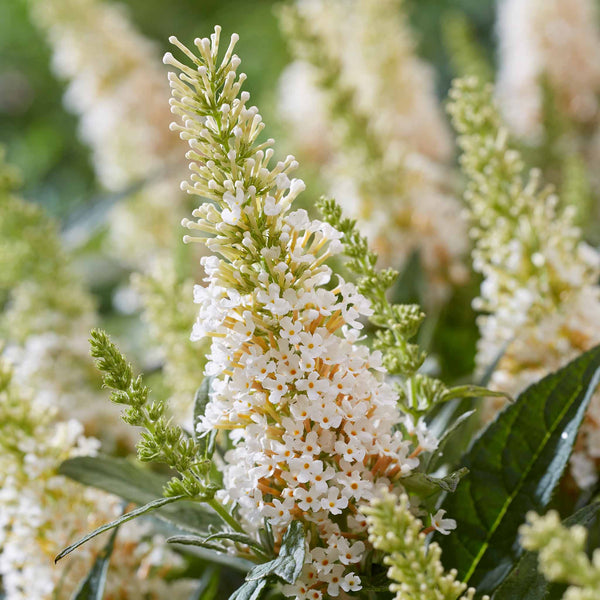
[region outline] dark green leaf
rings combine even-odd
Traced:
[[[389,592],[390,581],[385,572],[379,574],[371,579],[364,577],[361,573],[361,589],[365,592],[375,592],[382,593]]]
[[[220,569],[217,567],[212,565],[207,567],[203,573],[199,583],[198,588],[194,591],[189,600],[215,600],[219,589]]]
[[[416,248],[405,261],[399,274],[391,290],[392,303],[397,304],[408,304],[416,302],[419,303],[426,294],[427,283],[425,278],[420,251]]]
[[[518,540],[518,528],[529,510],[544,512],[568,461],[577,432],[598,381],[600,362],[600,347],[596,347],[557,371],[528,388],[492,422],[474,443],[462,463],[471,471],[454,494],[448,496],[444,506],[459,525],[456,532],[440,540],[446,568],[457,568],[459,578],[477,588],[479,593],[489,593],[502,582],[522,552]]]
[[[435,493],[443,492],[447,492],[451,493],[455,492],[459,482],[468,472],[468,469],[464,467],[442,478],[438,478],[419,472],[414,473],[400,480],[403,486],[410,492],[414,492],[423,498]]]
[[[112,533],[107,544],[98,555],[91,568],[88,574],[77,589],[73,594],[70,600],[102,600],[104,593],[109,564],[113,549],[116,536],[118,531],[118,526]]]
[[[121,516],[113,521],[102,526],[96,529],[62,551],[55,557],[55,563],[64,557],[83,544],[104,532],[119,526],[120,525],[159,508],[162,506],[179,501],[186,497],[182,495],[166,498],[159,498],[149,503]]]
[[[257,580],[273,576],[277,577],[287,583],[293,584],[299,576],[303,566],[305,557],[305,533],[303,524],[299,521],[293,520],[289,526],[283,538],[279,554],[274,560],[261,564],[256,567],[248,574],[247,579],[249,581]]]
[[[254,580],[246,581],[239,589],[230,596],[229,600],[258,600],[263,594],[268,583],[266,579],[258,579]]]
[[[538,570],[538,552],[525,552],[513,570],[493,596],[493,600],[562,600],[566,585],[550,584]],[[577,524],[587,528],[596,521],[600,512],[600,502],[584,507],[562,522],[567,528]]]
[[[126,500],[140,505],[145,504],[162,495],[164,485],[168,482],[168,478],[153,473],[139,467],[126,460],[99,455],[94,457],[77,457],[64,461],[59,468],[59,473],[86,485],[95,487],[119,496]],[[175,506],[165,505],[154,512],[155,516],[165,520],[182,529],[203,533],[210,524],[220,524],[220,520],[216,514],[210,512],[201,505],[190,501],[184,501]]]

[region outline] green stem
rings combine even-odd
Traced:
[[[240,533],[245,533],[243,528],[219,502],[214,498],[207,502],[208,504],[231,528]]]

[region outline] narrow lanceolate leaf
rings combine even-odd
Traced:
[[[145,504],[161,496],[168,478],[153,473],[126,460],[100,455],[76,457],[65,461],[60,465],[59,473],[81,483],[115,494],[129,502],[141,505]],[[210,524],[217,525],[221,522],[217,515],[211,512],[202,505],[189,501],[184,501],[174,506],[168,505],[161,507],[154,512],[154,516],[158,517],[175,525],[179,528],[195,532],[205,532]]]
[[[566,585],[549,583],[538,570],[538,553],[530,551],[524,553],[514,569],[493,596],[493,600],[562,600]],[[567,527],[578,525],[589,528],[597,521],[600,510],[600,502],[584,507],[562,522]]]
[[[153,501],[121,516],[117,519],[98,528],[85,536],[78,541],[72,544],[59,553],[55,559],[55,563],[64,557],[80,546],[104,532],[112,529],[126,522],[157,509],[167,504],[181,500],[187,496],[181,495],[165,498],[160,498]]]
[[[92,566],[88,574],[74,593],[70,600],[103,600],[110,558],[113,550],[118,528],[115,528],[110,537],[108,542],[97,557]]]
[[[443,550],[445,566],[457,568],[459,578],[477,588],[479,593],[489,593],[503,581],[522,553],[518,540],[518,527],[524,522],[527,511],[544,512],[567,463],[580,425],[600,375],[600,346],[582,355],[563,368],[529,387],[491,423],[474,443],[461,464],[470,471],[455,493],[447,497],[444,507],[459,524],[456,532],[439,540]]]

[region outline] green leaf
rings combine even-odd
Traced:
[[[249,536],[245,534],[236,532],[219,532],[208,536],[208,537],[204,540],[208,542],[214,539],[227,539],[239,543],[243,544],[255,549],[264,554],[266,552],[264,547],[258,542]]]
[[[72,595],[71,600],[102,600],[104,593],[110,560],[114,546],[115,539],[118,531],[118,526],[112,533],[108,542],[98,555],[91,568],[88,574],[77,589]]]
[[[197,546],[218,552],[225,553],[227,552],[227,549],[223,546],[216,544],[212,544],[206,541],[206,538],[197,536],[179,535],[177,536],[172,536],[167,539],[167,543],[173,543],[185,545]]]
[[[253,569],[248,575],[246,579],[251,581],[274,576],[289,584],[293,584],[299,576],[304,564],[305,554],[305,533],[303,523],[297,520],[293,520],[290,524],[283,538],[279,554],[274,560],[259,565]]]
[[[168,479],[137,466],[126,460],[100,455],[93,457],[76,457],[65,461],[60,465],[59,473],[81,483],[115,494],[128,501],[140,505],[150,502],[163,494],[163,489]],[[185,501],[173,506],[167,505],[155,510],[155,516],[171,523],[182,529],[190,531],[203,533],[210,524],[220,524],[221,522],[217,515],[209,511],[200,504],[189,501]]]
[[[123,515],[113,521],[102,526],[96,529],[62,551],[55,557],[55,563],[83,544],[104,532],[119,526],[120,525],[159,508],[164,505],[176,502],[186,497],[181,495],[167,498],[160,498]]]
[[[389,593],[390,580],[387,575],[387,572],[383,572],[378,574],[374,577],[363,576],[361,572],[361,588],[363,592],[377,592],[378,594],[377,599],[381,598],[381,594]]]
[[[424,272],[420,250],[416,248],[408,257],[402,266],[402,269],[395,282],[390,292],[393,304],[408,304],[416,302],[421,304],[420,300],[426,296],[427,283]]]
[[[567,463],[580,425],[599,378],[600,346],[582,355],[563,368],[529,387],[491,423],[475,441],[462,462],[471,472],[454,493],[448,496],[443,508],[459,523],[457,531],[439,540],[447,568],[456,568],[460,579],[477,588],[479,593],[489,593],[501,583],[522,553],[518,540],[518,529],[528,511],[544,512]]]
[[[197,427],[201,419],[205,413],[206,407],[210,400],[210,394],[214,377],[210,376],[205,377],[200,386],[197,390],[194,399],[193,422],[193,436],[196,441],[203,436],[198,436],[197,431]]]
[[[452,493],[455,492],[460,481],[468,472],[468,468],[462,468],[453,472],[442,478],[437,478],[421,472],[417,472],[405,477],[400,480],[402,484],[409,492],[413,492],[417,494],[422,498],[426,497],[435,493],[444,492]]]
[[[266,550],[268,554],[274,554],[275,542],[272,527],[268,519],[264,518],[263,521],[263,527],[258,531],[261,542],[263,546]]]
[[[227,539],[234,542],[246,545],[256,550],[264,556],[266,552],[259,542],[244,533],[227,531],[225,532],[218,532],[205,537],[193,536],[173,536],[167,539],[167,543],[177,543],[187,545],[193,545],[202,547],[221,552],[228,552],[225,547],[210,543],[213,540]]]
[[[550,584],[538,570],[538,553],[530,551],[524,554],[513,570],[493,596],[493,600],[561,600],[566,586],[561,584]],[[600,502],[584,507],[563,521],[564,526],[582,525],[587,528],[596,521],[600,511]]]
[[[268,583],[267,579],[259,579],[247,581],[230,596],[229,600],[258,600],[263,594]]]
[[[504,397],[510,400],[511,396],[503,392],[493,391],[481,386],[469,384],[465,385],[457,386],[450,388],[443,393],[440,402],[443,403],[456,399],[494,397]]]
[[[218,567],[211,565],[205,569],[199,582],[198,587],[191,596],[189,600],[215,600],[219,591],[220,571]]]
[[[424,463],[424,468],[426,472],[433,472],[446,462],[446,449],[450,444],[455,445],[455,436],[460,433],[464,435],[463,427],[461,427],[470,417],[477,412],[474,410],[470,410],[459,416],[445,431],[439,441],[438,446],[435,451],[431,452]]]

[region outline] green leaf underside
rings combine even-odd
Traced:
[[[525,552],[513,570],[493,596],[493,600],[562,600],[566,585],[549,583],[538,570],[538,552]],[[566,527],[581,525],[587,528],[595,522],[600,512],[600,501],[581,509],[562,522]]]
[[[457,568],[459,578],[477,588],[479,593],[490,593],[502,582],[522,552],[518,540],[518,529],[529,510],[544,511],[568,461],[577,432],[598,381],[600,362],[600,347],[596,347],[559,370],[527,388],[512,405],[507,406],[494,422],[476,439],[462,463],[471,473],[446,501],[444,507],[459,524],[457,531],[440,540],[446,568]]]
[[[260,579],[254,580],[247,581],[230,596],[229,600],[258,600],[266,590],[266,587],[268,583],[267,579]]]
[[[202,547],[220,552],[227,552],[227,548],[211,543],[212,540],[218,540],[225,539],[246,545],[257,550],[260,554],[266,554],[264,547],[258,542],[246,534],[235,532],[218,532],[205,537],[193,536],[173,536],[167,539],[167,543],[176,543],[186,545],[190,545]]]
[[[64,461],[59,468],[59,473],[81,483],[115,494],[129,502],[142,505],[152,501],[163,494],[163,488],[169,479],[136,466],[127,460],[100,455],[93,457],[77,457]],[[198,533],[204,533],[209,524],[220,525],[221,521],[218,516],[197,503],[189,501],[182,501],[175,506],[167,505],[156,510],[154,515],[182,529]]]
[[[242,533],[232,532],[218,532],[207,537],[206,541],[222,539],[228,539],[228,540],[243,544],[256,549],[261,552],[265,551],[261,544],[247,535]]]
[[[303,523],[294,519],[290,524],[283,538],[280,550],[278,556],[273,560],[256,566],[246,577],[247,581],[251,581],[263,579],[274,576],[282,580],[286,583],[293,584],[299,576],[304,564],[305,554],[305,533]]]
[[[73,544],[67,547],[56,556],[55,561],[56,563],[74,550],[88,541],[105,532],[133,519],[157,509],[164,505],[176,502],[186,497],[183,495],[165,498],[160,498],[123,515],[113,521],[102,526],[91,532]]]
[[[113,531],[107,543],[95,560],[88,574],[77,589],[73,594],[70,600],[102,600],[105,588],[110,560],[114,546],[115,539],[118,531],[118,526]]]
[[[197,437],[197,426],[205,413],[206,407],[210,400],[210,393],[213,377],[207,376],[204,379],[196,392],[194,400],[193,419],[193,433],[195,440]]]
[[[182,545],[196,546],[222,553],[226,552],[226,548],[217,544],[212,544],[206,541],[206,538],[195,536],[187,536],[183,535],[181,536],[175,536],[169,537],[166,541],[169,543],[181,544]]]

